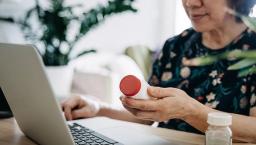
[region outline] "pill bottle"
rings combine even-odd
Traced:
[[[209,125],[207,130],[205,134],[205,144],[208,145],[232,145],[232,132],[229,126],[232,124],[232,117],[230,114],[217,112],[211,112],[213,113],[209,113],[208,116],[207,122]]]
[[[120,87],[120,91],[127,97],[130,97],[134,99],[141,99],[145,100],[150,99],[150,98],[147,92],[147,87],[148,89],[149,85],[145,80],[140,79],[133,75],[127,75],[121,79],[119,87]]]

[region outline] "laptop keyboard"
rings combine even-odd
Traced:
[[[120,143],[103,135],[96,132],[92,130],[80,125],[76,123],[72,124],[74,125],[69,125],[70,130],[73,137],[74,141],[76,145],[124,145]]]

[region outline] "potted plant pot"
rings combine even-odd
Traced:
[[[66,65],[62,66],[46,66],[46,71],[48,79],[55,95],[58,99],[65,98],[63,97],[67,97],[70,95],[70,91],[73,75],[73,68],[69,65]]]

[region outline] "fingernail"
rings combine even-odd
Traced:
[[[147,90],[147,93],[151,96],[153,89],[153,87],[149,86]]]
[[[150,85],[148,88],[149,91],[152,91],[153,89],[152,85],[151,87]]]

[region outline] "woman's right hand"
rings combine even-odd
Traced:
[[[86,118],[98,116],[97,115],[100,109],[100,103],[91,99],[82,97],[80,96],[73,96],[75,97],[71,97],[65,100],[61,103],[61,106],[67,120],[72,120],[82,118]]]

